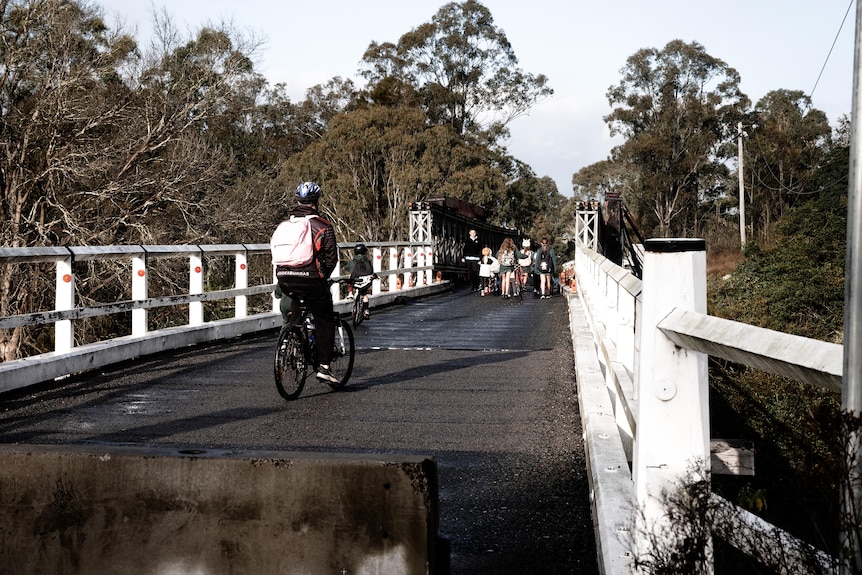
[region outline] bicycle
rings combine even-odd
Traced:
[[[375,274],[365,275],[352,279],[345,280],[345,283],[348,283],[354,287],[354,301],[351,310],[351,320],[354,327],[358,327],[366,317],[367,309],[364,304],[364,296],[370,288],[372,281],[379,277]]]
[[[315,328],[313,317],[306,307],[305,300],[301,295],[290,291],[287,295],[298,302],[298,316],[283,324],[278,337],[274,361],[274,378],[279,394],[286,400],[296,399],[303,390],[309,371],[316,371],[319,366],[315,338]],[[334,350],[330,368],[339,381],[326,383],[333,389],[340,390],[346,385],[352,372],[355,358],[354,336],[349,324],[335,312],[335,335]]]
[[[523,279],[523,272],[521,266],[516,264],[511,276],[510,277],[510,290],[512,297],[517,297],[519,301],[523,301],[523,294],[524,288]]]

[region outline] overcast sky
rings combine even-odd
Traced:
[[[572,174],[587,165],[606,159],[615,144],[602,117],[611,112],[605,94],[610,86],[618,83],[627,58],[642,48],[663,48],[670,40],[697,41],[712,55],[740,71],[742,90],[755,102],[774,89],[800,90],[812,96],[813,106],[825,112],[834,127],[839,116],[850,113],[852,90],[855,7],[850,0],[616,0],[612,2],[597,0],[486,0],[482,3],[491,11],[496,26],[504,31],[524,71],[547,75],[555,96],[510,124],[511,136],[508,146],[512,155],[530,165],[539,176],[552,176],[561,192],[570,196]],[[96,0],[104,6],[110,25],[120,20],[142,40],[148,37],[154,11],[166,10],[180,30],[192,32],[207,23],[232,22],[238,29],[266,40],[258,56],[259,68],[271,84],[284,83],[293,103],[303,100],[307,89],[337,76],[358,80],[357,66],[370,42],[397,42],[401,35],[430,20],[445,2],[428,0]]]

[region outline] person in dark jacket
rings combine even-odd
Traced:
[[[301,267],[276,266],[276,277],[279,289],[285,294],[293,292],[302,296],[315,320],[319,367],[316,378],[337,384],[338,378],[329,370],[334,348],[335,315],[328,280],[338,262],[337,245],[333,225],[319,214],[318,205],[321,194],[321,188],[314,182],[304,182],[298,186],[295,193],[297,204],[288,215],[300,217],[314,216],[310,221],[313,238],[314,257],[310,263]],[[298,302],[294,300],[292,304],[292,312],[296,318]]]
[[[546,299],[551,297],[552,293],[552,279],[556,271],[555,266],[555,256],[553,248],[550,246],[547,238],[542,238],[540,248],[536,253],[534,257],[535,265],[539,274],[540,282],[541,299]]]
[[[373,267],[373,263],[368,254],[367,246],[363,243],[357,243],[354,249],[354,256],[352,260],[345,265],[345,272],[348,273],[351,280],[358,280],[365,278],[369,283],[357,288],[351,286],[351,297],[363,297],[363,305],[362,307],[364,319],[370,319],[368,290],[371,289],[370,281],[376,277]]]
[[[471,291],[479,291],[479,261],[481,257],[482,246],[481,246],[475,229],[470,229],[468,238],[465,241],[463,252],[462,262],[467,264],[471,287]]]

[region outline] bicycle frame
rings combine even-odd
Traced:
[[[289,291],[286,295],[297,302],[297,308],[290,320],[283,325],[278,337],[274,365],[275,382],[280,395],[288,400],[296,399],[302,391],[309,372],[319,368],[315,335],[315,325],[313,314],[309,311],[301,294]],[[326,380],[327,384],[334,389],[339,389],[346,385],[352,372],[355,354],[353,334],[348,324],[335,312],[334,341],[333,357],[329,367],[330,371],[338,378],[337,382]]]

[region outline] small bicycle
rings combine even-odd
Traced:
[[[286,400],[296,399],[303,390],[309,372],[318,368],[314,318],[308,310],[301,294],[291,292],[287,295],[298,302],[298,314],[288,322],[283,324],[278,337],[274,362],[274,378],[279,394]],[[334,389],[338,390],[346,385],[352,372],[355,357],[354,336],[348,322],[335,313],[335,328],[334,349],[330,369],[337,378],[338,382],[326,382]]]
[[[352,279],[342,280],[346,283],[348,283],[354,287],[354,302],[351,308],[351,320],[354,327],[358,327],[365,318],[367,310],[363,302],[364,296],[370,288],[372,281],[378,277],[375,273],[369,275],[365,275]]]
[[[510,277],[510,290],[512,297],[516,297],[523,302],[524,280],[523,271],[520,265],[516,264],[513,272]]]

